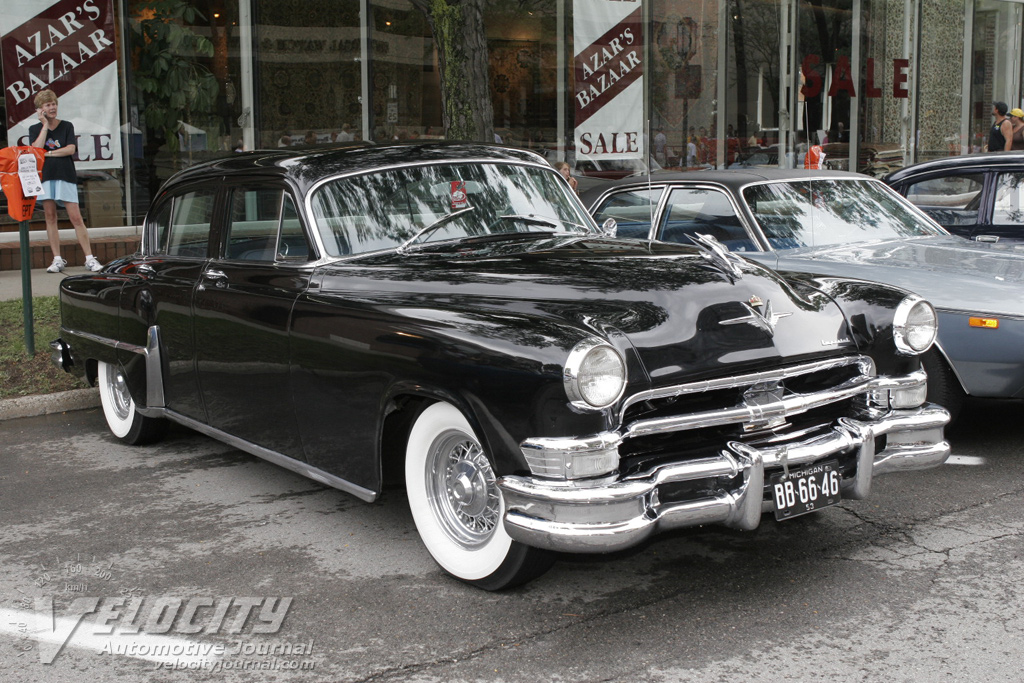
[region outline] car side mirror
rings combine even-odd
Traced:
[[[602,235],[610,237],[617,237],[617,221],[613,218],[609,217],[602,223],[601,227]]]

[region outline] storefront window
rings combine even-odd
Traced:
[[[729,167],[775,167],[779,165],[779,84],[781,76],[779,67],[780,45],[780,3],[776,0],[731,0],[729,13],[728,88],[725,101],[727,120],[734,125],[739,149],[729,163]]]
[[[660,132],[665,135],[665,152],[656,151],[656,160],[663,156],[665,166],[689,168],[712,167],[718,164],[719,148],[726,151],[727,141],[718,139],[718,108],[717,85],[719,40],[726,40],[719,32],[719,2],[715,0],[652,0],[650,4],[651,28],[650,44],[651,52],[649,120],[651,133],[656,139]],[[727,162],[735,160],[738,150],[737,143],[744,131],[738,120],[729,119],[725,130],[728,140]]]
[[[997,100],[1007,102],[1011,108],[1020,106],[1020,61],[1022,6],[1015,2],[1000,0],[976,0],[973,25],[970,125],[971,139],[971,151],[980,151],[987,145],[989,130],[993,124],[992,103]]]

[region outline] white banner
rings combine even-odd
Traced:
[[[3,0],[4,9],[0,14],[0,48],[2,52],[6,122],[9,145],[29,145],[28,129],[39,120],[32,100],[37,92],[49,88],[59,97],[58,118],[73,123],[77,137],[75,161],[77,170],[121,168],[120,104],[112,0]]]
[[[644,54],[642,0],[574,0],[574,10],[575,80],[575,149],[577,157],[599,160],[626,159],[642,159],[644,150],[643,62]]]

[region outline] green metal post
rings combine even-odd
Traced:
[[[34,323],[31,278],[31,258],[29,240],[29,221],[21,221],[19,225],[20,229],[20,241],[23,305],[25,342],[26,350],[30,356],[35,356],[34,341]]]

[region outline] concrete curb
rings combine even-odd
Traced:
[[[49,394],[28,396],[10,399],[0,400],[0,421],[21,418],[38,416],[97,407],[101,405],[98,388],[84,388]]]

